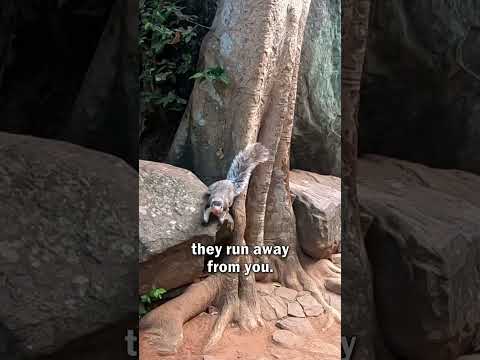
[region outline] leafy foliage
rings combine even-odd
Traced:
[[[212,67],[200,72],[198,72],[191,76],[190,79],[200,79],[200,81],[206,80],[213,81],[215,80],[220,81],[227,85],[229,84],[229,81],[224,69],[220,67]]]
[[[139,315],[142,316],[144,315],[154,307],[155,307],[155,303],[156,303],[162,299],[164,294],[168,291],[162,288],[154,288],[149,291],[149,292],[145,294],[140,297],[139,311]]]
[[[196,23],[197,19],[195,15],[187,15],[182,12],[184,8],[180,6],[178,0],[140,0],[140,19],[139,42],[142,59],[142,67],[140,77],[142,89],[142,107],[144,115],[153,112],[156,106],[161,106],[163,110],[184,112],[186,100],[179,92],[179,83],[187,80],[194,70],[192,49],[199,48],[200,37],[203,25]]]

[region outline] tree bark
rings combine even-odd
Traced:
[[[371,270],[360,226],[359,209],[356,187],[357,170],[356,168],[358,141],[358,115],[361,81],[365,57],[369,18],[370,0],[347,0],[343,2],[342,21],[342,200],[342,250],[343,254],[342,297],[343,320],[342,325],[342,336],[346,336],[348,341],[355,337],[355,343],[354,360],[366,359],[371,360],[375,359],[374,342],[374,307]]]

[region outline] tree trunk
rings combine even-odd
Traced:
[[[213,298],[205,292],[214,293],[221,310],[207,348],[215,345],[229,321],[237,321],[242,328],[250,329],[263,324],[255,299],[255,279],[278,281],[289,287],[300,290],[309,290],[338,321],[339,313],[327,304],[318,285],[305,271],[300,264],[295,222],[288,183],[290,143],[297,88],[297,80],[304,29],[311,0],[271,0],[259,2],[255,0],[223,0],[218,4],[217,13],[210,32],[203,40],[200,59],[200,71],[212,67],[222,67],[230,79],[228,85],[215,81],[197,81],[195,85],[185,114],[169,154],[169,162],[189,168],[208,184],[224,177],[234,156],[248,144],[258,141],[268,148],[273,156],[273,161],[262,164],[254,172],[247,195],[238,197],[233,207],[235,222],[233,244],[262,245],[288,245],[290,249],[289,255],[284,259],[273,257],[267,259],[253,258],[226,259],[227,261],[271,263],[274,274],[256,274],[247,278],[242,274],[216,274],[210,277],[208,290],[197,286],[195,295],[192,291],[174,301],[183,302],[187,298],[193,301],[197,295],[207,300]],[[157,349],[166,347],[163,339],[178,336],[179,325],[173,330],[160,328],[169,321],[179,323],[160,306],[146,317],[141,326],[144,331],[150,334],[148,341],[155,342]],[[181,313],[182,322],[189,319]]]
[[[343,254],[342,295],[343,320],[342,325],[342,336],[346,336],[348,341],[355,337],[355,344],[354,359],[375,359],[374,346],[374,311],[372,281],[370,267],[360,226],[359,210],[356,187],[357,135],[358,128],[357,124],[361,81],[365,56],[369,20],[370,0],[347,0],[343,2],[342,21],[342,190],[342,250]]]

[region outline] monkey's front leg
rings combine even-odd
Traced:
[[[208,225],[209,219],[211,212],[211,207],[208,207],[208,205],[205,209],[203,214],[202,225]]]

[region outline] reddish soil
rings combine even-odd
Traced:
[[[310,360],[338,360],[340,356],[340,340],[341,332],[339,323],[333,323],[328,329],[321,331],[327,322],[325,314],[317,318],[310,317],[309,320],[316,330],[315,335],[306,338],[303,344],[294,349],[287,349],[272,342],[272,333],[276,330],[275,321],[271,321],[264,327],[251,332],[243,331],[233,326],[227,329],[222,339],[213,351],[206,354],[201,351],[206,343],[211,332],[216,316],[203,313],[184,325],[184,341],[183,345],[177,354],[172,356],[160,356],[156,353],[154,348],[149,347],[148,343],[141,341],[140,360],[147,360],[262,360],[287,359]]]

